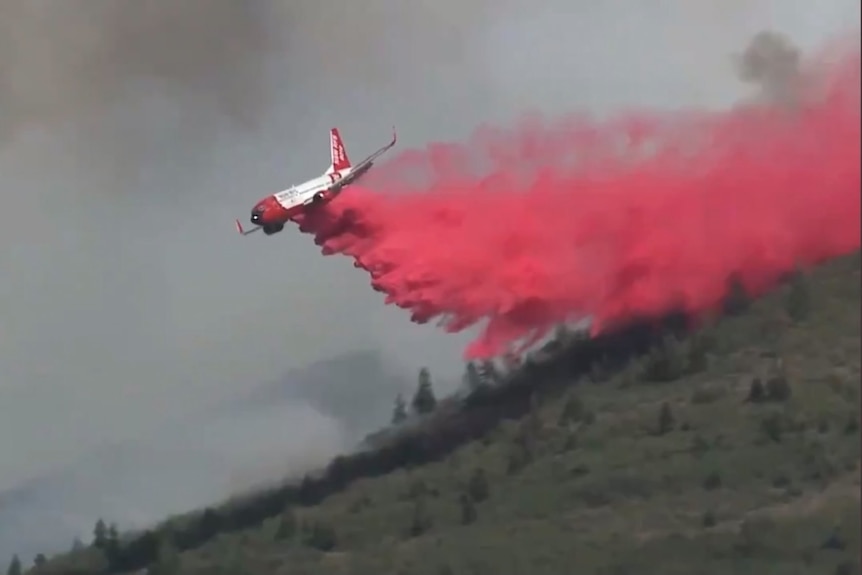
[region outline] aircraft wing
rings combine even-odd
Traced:
[[[389,143],[379,149],[355,165],[353,167],[350,177],[347,178],[348,182],[357,178],[370,168],[374,161],[388,150],[395,146],[397,139],[397,133],[393,125],[392,138]]]

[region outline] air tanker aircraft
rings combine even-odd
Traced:
[[[390,142],[357,164],[351,164],[338,129],[332,127],[330,134],[331,164],[322,175],[269,196],[259,201],[252,210],[250,221],[254,227],[245,231],[238,218],[235,223],[238,231],[243,236],[262,229],[265,235],[271,235],[282,231],[285,224],[296,215],[324,204],[334,198],[344,187],[354,183],[370,169],[376,159],[396,144],[397,136],[394,128]]]

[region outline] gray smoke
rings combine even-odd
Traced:
[[[759,86],[761,90],[761,97],[767,101],[792,104],[798,95],[801,69],[801,54],[797,47],[793,45],[789,38],[772,31],[764,31],[757,34],[737,59],[737,67],[741,79]]]
[[[242,413],[243,435],[222,411],[205,425],[207,440],[167,438],[153,431],[238,400],[293,368],[361,347],[382,349],[396,369],[409,374],[428,364],[444,389],[456,380],[462,339],[408,324],[407,316],[387,307],[348,260],[321,257],[309,238],[289,230],[273,238],[235,236],[232,225],[259,197],[321,172],[328,162],[326,129],[338,125],[354,157],[376,148],[397,124],[402,149],[465,136],[481,122],[511,122],[529,110],[554,115],[583,109],[601,115],[623,107],[725,107],[752,91],[737,78],[732,56],[763,28],[783,32],[804,54],[859,16],[855,0],[669,1],[639,8],[627,1],[507,0],[503,2],[298,0],[294,2],[211,0],[0,0],[0,318],[0,494],[97,456],[104,445],[151,442],[145,464],[124,460],[122,477],[92,476],[63,485],[68,498],[80,487],[131,481],[191,460],[196,448],[219,457],[219,472],[194,464],[177,477],[157,476],[172,489],[153,488],[123,516],[122,497],[111,506],[120,522],[132,519],[137,508],[156,514],[176,507],[166,492],[221,495],[232,477],[255,483],[241,469],[284,470],[312,459],[308,446],[318,446],[321,458],[346,444],[341,421],[307,406],[300,390],[282,418],[272,411]],[[25,546],[31,533],[21,528],[14,541],[0,540],[0,554]],[[374,396],[379,382],[358,375],[353,384]],[[249,452],[266,461],[250,465]],[[389,402],[391,388],[376,399]],[[37,489],[31,497],[47,506]]]
[[[278,46],[278,31],[267,25],[273,6],[267,2],[244,3],[227,0],[186,0],[182,2],[111,0],[75,0],[60,3],[41,0],[26,2],[4,0],[0,6],[0,99],[4,120],[0,141],[6,142],[20,130],[34,124],[54,124],[85,114],[91,114],[127,96],[132,84],[156,80],[166,89],[192,92],[202,106],[211,106],[228,115],[246,114],[253,118],[263,110],[266,93],[266,74],[260,64],[267,50]]]

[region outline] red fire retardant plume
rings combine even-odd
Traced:
[[[733,276],[753,295],[769,289],[786,273],[860,248],[860,91],[859,56],[856,52],[807,77],[796,107],[748,105],[717,113],[632,113],[604,123],[578,117],[550,125],[529,121],[509,132],[481,129],[467,145],[433,145],[424,151],[408,152],[377,170],[390,180],[373,189],[352,187],[321,211],[298,220],[301,230],[314,235],[324,254],[345,254],[370,273],[373,288],[386,294],[386,302],[410,311],[416,323],[437,319],[451,333],[486,320],[485,328],[464,354],[469,358],[493,356],[518,343],[533,342],[559,321],[589,317],[594,334],[637,318],[648,318],[683,309],[696,317],[719,307]]]

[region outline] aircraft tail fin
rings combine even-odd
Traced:
[[[343,141],[337,128],[331,128],[330,133],[331,164],[326,172],[327,174],[346,169],[351,167],[351,163],[347,154]]]

